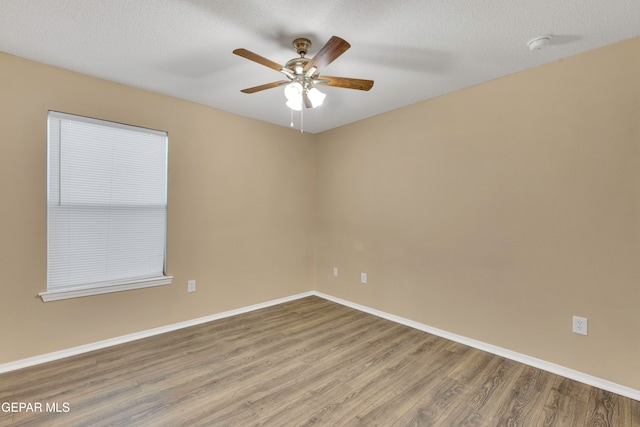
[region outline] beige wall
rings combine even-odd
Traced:
[[[640,37],[622,43],[506,77],[320,134],[317,139],[317,201],[316,290],[439,328],[574,369],[640,390]],[[589,318],[589,337],[571,334],[572,315]],[[368,273],[368,285],[359,284],[360,272]],[[332,278],[332,266],[340,267],[340,277]]]
[[[313,136],[190,103],[65,71],[0,53],[0,228],[0,272],[0,364],[212,314],[299,293],[310,289],[313,268],[312,237],[313,229],[314,153]],[[169,131],[168,273],[175,276],[174,285],[45,303],[35,296],[46,289],[46,164],[47,158],[46,125],[48,109],[111,120]],[[186,293],[188,279],[197,279],[197,293]]]
[[[640,38],[635,39],[497,80],[316,135],[308,135],[204,107],[0,54],[0,211],[2,276],[0,290],[0,364],[316,289],[320,291],[468,337],[565,366],[640,390],[640,95]],[[169,172],[168,271],[175,276],[174,285],[43,304],[36,294],[46,288],[46,112],[51,109],[166,130],[170,137]],[[571,315],[589,317],[589,337],[571,334]],[[198,292],[186,294],[186,280],[198,279]],[[360,271],[369,273],[369,284],[359,284]],[[332,266],[341,268],[338,279],[331,276]]]

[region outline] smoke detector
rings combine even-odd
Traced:
[[[549,44],[551,39],[551,35],[544,35],[533,38],[527,44],[528,48],[531,50],[540,50],[544,48]]]

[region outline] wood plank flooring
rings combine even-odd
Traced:
[[[640,402],[607,392],[395,323],[316,297],[309,297],[284,304],[0,375],[0,425],[53,426],[490,426],[640,426]],[[43,411],[4,412],[9,402],[40,403]],[[48,412],[46,406],[58,403],[58,412]]]

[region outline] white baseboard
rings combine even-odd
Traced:
[[[7,363],[0,364],[0,373],[7,372],[84,353],[188,327],[265,308],[279,304],[314,295],[339,304],[349,307],[453,341],[534,367],[629,398],[640,401],[640,391],[605,380],[549,362],[442,330],[407,319],[358,304],[316,291],[310,291],[291,296],[199,318],[138,332],[93,343]]]
[[[76,355],[132,341],[192,326],[220,319],[237,315],[291,301],[313,295],[312,291],[303,293],[266,302],[203,317],[164,326],[134,333],[97,342],[41,355],[7,363],[0,364],[0,373],[7,372]]]
[[[442,330],[407,319],[387,313],[319,292],[313,291],[312,294],[331,301],[401,324],[447,339],[534,367],[592,386],[617,394],[640,401],[640,391],[577,371],[539,359],[489,344]]]

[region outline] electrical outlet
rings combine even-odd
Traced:
[[[333,267],[333,276],[336,277],[338,276],[338,269],[337,267]]]
[[[361,273],[361,282],[362,284],[366,284],[367,282],[367,273]]]
[[[588,319],[583,317],[573,316],[573,333],[584,335],[588,335]]]
[[[190,280],[188,281],[187,290],[189,292],[195,292],[196,290],[196,280]]]

